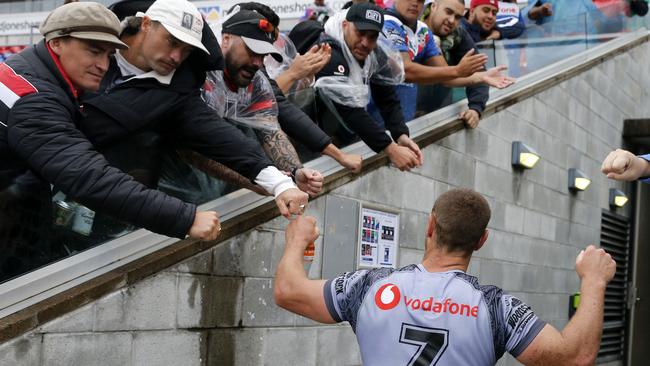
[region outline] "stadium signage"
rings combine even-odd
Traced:
[[[49,12],[37,12],[33,13],[26,13],[0,14],[0,36],[23,35],[34,35],[40,38],[40,34],[38,28]]]

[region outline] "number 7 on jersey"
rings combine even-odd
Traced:
[[[402,323],[400,338],[400,343],[413,345],[418,347],[415,353],[409,361],[408,366],[434,366],[448,345],[448,337],[449,331],[445,329],[434,328],[430,328],[404,323]]]

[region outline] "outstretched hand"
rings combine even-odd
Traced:
[[[507,88],[516,82],[516,79],[503,74],[503,73],[508,67],[504,65],[500,65],[489,69],[489,70],[482,72],[481,80],[483,83],[496,88],[501,89]]]
[[[471,49],[466,53],[460,61],[457,66],[458,73],[458,77],[468,77],[477,72],[480,72],[484,67],[487,61],[487,55],[476,53],[476,49]]]

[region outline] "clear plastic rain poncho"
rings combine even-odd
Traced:
[[[284,61],[280,62],[276,61],[272,56],[268,55],[264,58],[264,63],[267,73],[271,79],[276,79],[279,75],[288,70],[297,55],[297,51],[295,46],[291,40],[287,35],[280,33],[277,40],[274,42],[274,46],[280,53]]]
[[[270,55],[265,57],[264,63],[266,71],[270,78],[275,80],[277,77],[290,68],[298,54],[295,45],[287,35],[280,33],[278,38],[274,44],[276,48],[281,54],[283,58],[283,62],[278,62]],[[306,78],[300,79],[294,82],[290,87],[286,97],[293,103],[297,105],[301,108],[308,105],[313,102],[314,96],[312,85],[314,85],[314,76]]]
[[[343,54],[349,67],[349,76],[332,76],[322,77],[317,80],[314,87],[335,103],[357,108],[365,108],[369,102],[370,98],[369,81],[385,85],[397,85],[404,82],[404,68],[402,59],[400,54],[392,48],[390,42],[384,35],[380,33],[375,50],[369,55],[362,67],[354,57],[344,41],[343,28],[342,23],[346,16],[347,10],[339,12],[329,19],[325,25],[325,33],[340,43]]]
[[[256,73],[248,87],[238,88],[235,92],[229,88],[224,79],[223,71],[208,71],[202,94],[203,98],[207,104],[217,112],[220,116],[240,125],[259,130],[269,130],[273,131],[281,129],[278,122],[278,109],[272,86],[264,74],[260,70]]]

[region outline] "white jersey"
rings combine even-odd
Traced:
[[[325,299],[330,314],[337,321],[349,321],[357,336],[364,365],[419,365],[493,365],[507,351],[516,357],[523,352],[545,325],[525,303],[494,286],[481,286],[476,278],[459,271],[431,273],[426,271],[422,265],[411,265],[397,270],[385,268],[345,273],[327,282],[324,289]]]

